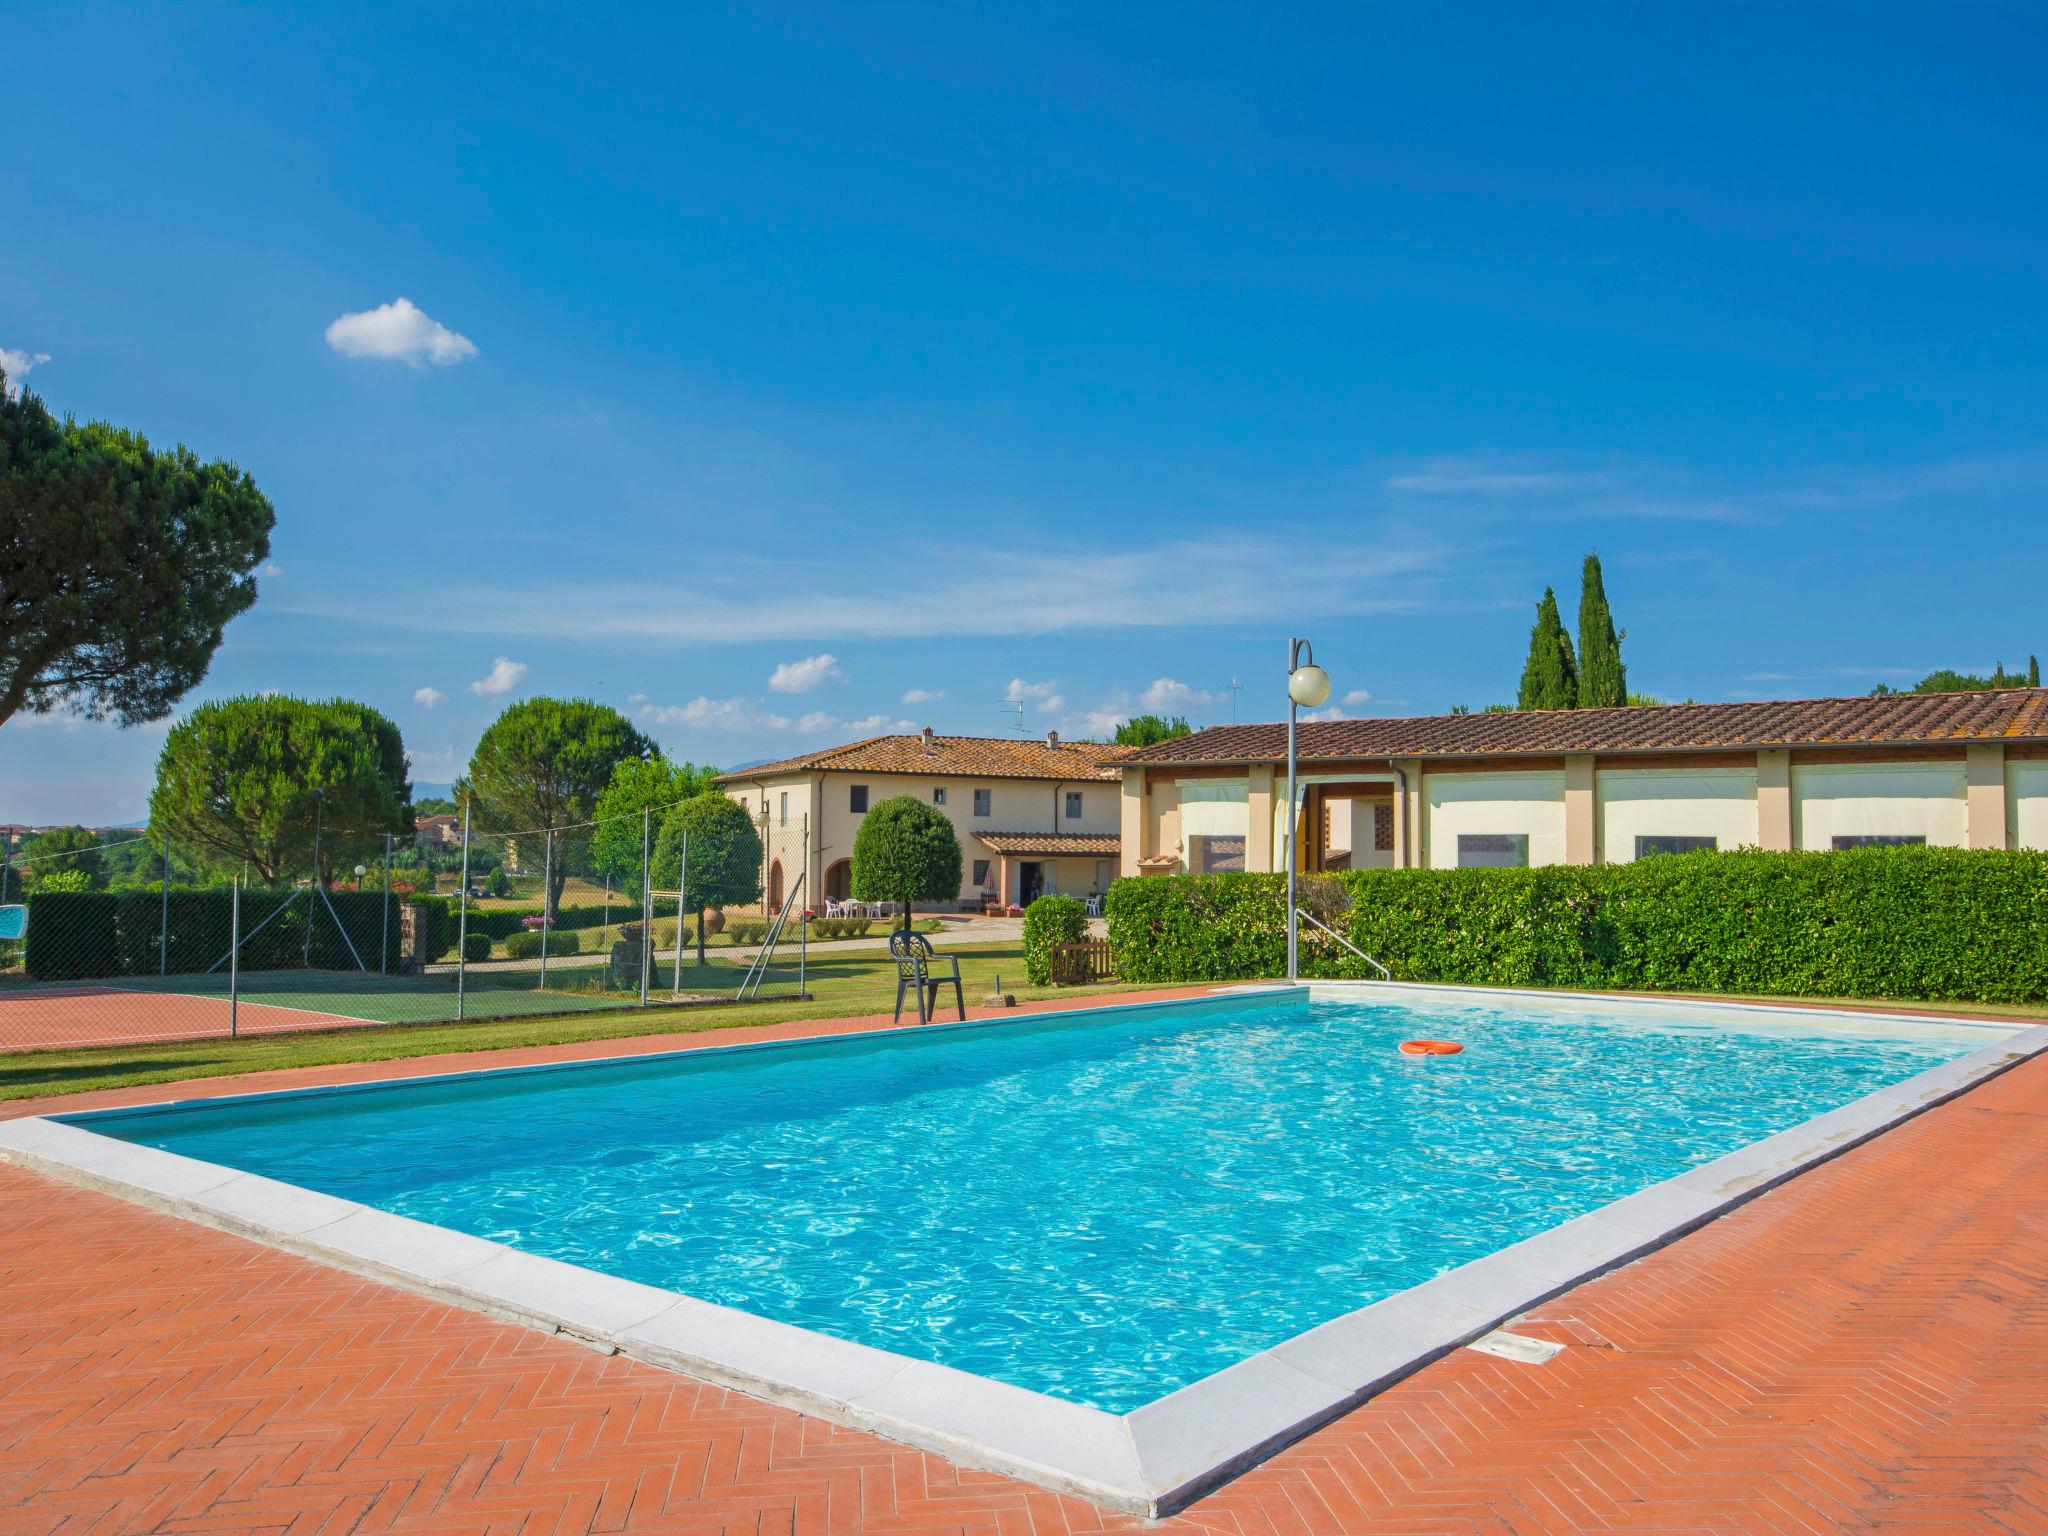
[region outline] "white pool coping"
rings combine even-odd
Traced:
[[[1573,1286],[1655,1249],[1794,1176],[2048,1048],[2048,1027],[1935,1015],[1387,983],[1217,989],[1216,1000],[1302,990],[1312,999],[1378,997],[1468,1003],[1510,998],[1523,1005],[1742,1014],[1746,1019],[1836,1020],[1845,1032],[1870,1033],[1877,1026],[1979,1030],[1995,1038],[1981,1048],[1300,1334],[1123,1416],[612,1276],[267,1178],[106,1137],[47,1116],[0,1122],[0,1156],[192,1220],[493,1316],[565,1335],[830,1420],[1133,1514],[1167,1514],[1413,1371]],[[857,1041],[913,1031],[888,1030],[396,1080],[411,1083],[508,1071],[559,1070]],[[1188,1006],[1185,1000],[1003,1016],[944,1028],[1003,1027],[1066,1017]],[[389,1081],[182,1102],[211,1104],[395,1086]]]

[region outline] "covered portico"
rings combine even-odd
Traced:
[[[1118,834],[989,832],[976,834],[975,841],[986,853],[986,872],[981,886],[986,903],[1024,907],[1040,895],[1063,894],[1084,897],[1103,894],[1117,874],[1122,842]]]

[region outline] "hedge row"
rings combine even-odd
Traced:
[[[92,893],[41,891],[29,895],[25,971],[37,980],[89,979],[136,975],[204,973],[224,961],[232,939],[231,890],[171,891],[167,912],[161,892],[140,890]],[[333,912],[308,892],[244,890],[241,900],[241,969],[352,968],[355,963],[342,930],[366,963],[375,968],[384,953],[395,963],[402,952],[399,902],[392,901],[387,935],[384,898],[381,892],[331,892]],[[437,958],[454,942],[444,900],[425,898],[414,901],[428,925],[429,954]]]
[[[524,929],[524,919],[542,916],[543,908],[539,905],[479,910],[473,903],[467,919],[469,932],[486,934],[495,941],[501,941]],[[554,926],[557,930],[597,928],[607,921],[607,908],[601,905],[560,906]],[[610,919],[615,922],[637,910],[637,903],[621,898],[610,906]]]
[[[525,959],[536,958],[542,954],[542,934],[539,930],[514,932],[503,940],[506,957],[510,959]],[[547,952],[550,958],[578,954],[581,946],[581,934],[574,930],[563,929],[547,933]]]
[[[1729,852],[1663,856],[1608,866],[1556,866],[1527,870],[1367,870],[1301,881],[1302,904],[1405,980],[1492,985],[2021,1003],[2048,1000],[2048,854],[1891,846],[1823,853]],[[1133,982],[1171,982],[1268,977],[1285,973],[1284,875],[1230,874],[1120,880],[1105,904],[1119,977]],[[1360,960],[1303,924],[1301,973],[1329,977],[1372,974]]]

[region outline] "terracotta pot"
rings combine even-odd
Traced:
[[[704,927],[707,934],[717,934],[724,930],[726,923],[726,919],[721,909],[712,907],[707,913],[704,920]]]

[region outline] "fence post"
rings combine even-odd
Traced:
[[[229,964],[230,974],[230,1039],[236,1038],[238,1027],[238,969],[239,947],[239,915],[241,879],[237,874],[232,884],[231,907],[231,943]]]
[[[465,799],[464,809],[458,937],[458,970],[457,974],[458,1022],[466,1019],[466,926],[469,884],[471,804]]]
[[[389,974],[388,949],[391,903],[391,880],[393,835],[387,831],[384,838],[384,868],[383,899],[381,907],[380,960],[380,974]]]
[[[324,888],[321,870],[321,838],[324,807],[324,787],[316,787],[314,791],[316,814],[315,837],[313,851],[312,883],[316,892]],[[314,902],[309,899],[306,920],[302,966],[310,970],[310,940],[317,909]]]
[[[687,889],[688,831],[684,830],[680,835],[677,913],[671,995],[672,1003],[679,997],[684,952],[683,894]]]
[[[651,808],[643,808],[642,907],[642,930],[639,1002],[642,1009],[647,1006],[652,950],[652,898],[650,872],[651,858]]]
[[[799,909],[800,926],[799,951],[799,984],[797,1000],[802,1001],[806,996],[806,978],[809,899],[807,897],[804,906]],[[807,877],[809,870],[809,855],[808,812],[805,811],[801,825],[801,854],[799,862],[800,879]]]
[[[545,992],[549,935],[551,923],[552,871],[553,828],[545,829],[544,871],[542,897],[542,923],[540,943],[538,990]]]
[[[168,902],[170,878],[170,840],[166,832],[163,850],[162,865],[162,885],[160,911],[160,975],[167,975],[168,935]]]

